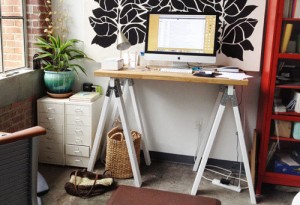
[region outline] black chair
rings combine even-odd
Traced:
[[[1,205],[11,204],[18,205],[34,205],[38,204],[37,195],[37,179],[38,157],[38,152],[37,139],[32,137],[43,135],[46,134],[46,130],[40,126],[36,126],[31,128],[25,129],[17,132],[11,133],[0,133],[0,201]]]

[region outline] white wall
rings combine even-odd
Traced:
[[[136,80],[135,83],[136,92],[146,133],[149,139],[150,150],[154,151],[194,156],[206,125],[218,94],[219,86],[215,85],[187,83],[168,82],[144,80]],[[91,14],[92,9],[96,7],[96,2],[92,1],[89,3],[83,0],[64,0],[64,4],[69,8],[69,29],[70,37],[78,38],[84,41],[84,46],[85,50],[90,56],[98,61],[110,56],[119,57],[119,53],[114,47],[103,49],[96,45],[91,45],[91,41],[95,34],[90,25],[88,19]],[[228,104],[217,135],[217,139],[210,156],[211,158],[235,161],[237,157],[236,144],[237,143],[236,130],[232,110]],[[250,150],[253,132],[255,128],[260,76],[258,73],[249,73],[255,77],[250,80],[249,86],[243,88],[238,88],[238,96],[242,103],[240,107],[245,115],[242,115],[242,123],[245,128],[245,135],[248,149]],[[108,78],[93,77],[93,71],[100,68],[100,64],[95,62],[85,62],[85,65],[88,70],[88,77],[84,76],[77,81],[75,90],[80,90],[83,82],[91,82],[103,86],[104,90],[107,85]],[[139,51],[143,49],[143,44],[130,49]],[[135,128],[133,117],[130,117],[132,127]],[[130,116],[132,110],[128,109]],[[130,106],[130,100],[126,103]],[[239,153],[239,158],[241,161],[241,154]]]

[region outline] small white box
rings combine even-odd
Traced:
[[[101,62],[101,69],[106,70],[119,70],[123,67],[124,63],[124,60],[119,58],[108,58],[110,59],[105,59],[105,60]]]

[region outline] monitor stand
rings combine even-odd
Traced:
[[[174,68],[189,68],[189,64],[186,62],[179,62],[175,61],[174,63],[174,61],[170,63],[172,64],[170,66]]]
[[[151,60],[147,62],[148,67],[149,66],[158,67],[162,67],[179,68],[189,68],[189,66],[187,62],[177,62],[173,61],[175,62],[169,61],[153,61]]]

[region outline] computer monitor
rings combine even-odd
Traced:
[[[192,14],[183,12],[179,13],[152,13],[148,13],[148,18],[146,30],[145,55],[145,60],[171,61],[176,62],[192,62],[209,64],[216,62],[216,39],[217,29],[218,15],[214,13],[194,13]]]

